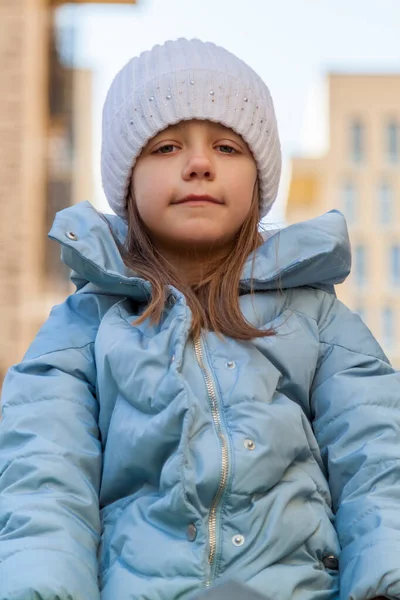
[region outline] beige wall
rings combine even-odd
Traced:
[[[400,162],[391,164],[385,151],[385,128],[389,119],[394,119],[400,124],[400,75],[329,75],[329,117],[330,143],[327,155],[317,159],[295,158],[292,163],[292,180],[288,199],[287,216],[289,222],[306,219],[336,207],[346,213],[346,206],[344,202],[343,187],[346,182],[351,182],[355,187],[354,219],[347,220],[353,249],[359,244],[364,244],[366,253],[366,280],[364,286],[356,282],[355,268],[346,283],[337,288],[338,296],[355,311],[361,308],[365,311],[365,321],[382,344],[396,366],[400,366],[400,287],[394,287],[390,282],[390,267],[389,254],[391,245],[400,243]],[[351,122],[357,118],[364,124],[365,138],[365,160],[358,165],[352,158],[350,139]],[[388,181],[392,187],[393,201],[393,214],[389,224],[380,225],[380,208],[378,188],[381,181]],[[384,334],[383,319],[383,308],[391,308],[393,312],[394,343],[389,346]],[[298,190],[302,187],[302,180],[314,180],[314,191],[307,205]]]
[[[9,366],[21,359],[31,341],[54,303],[61,302],[67,290],[66,285],[60,286],[49,272],[46,257],[49,253],[47,234],[49,222],[48,183],[64,177],[72,182],[68,204],[91,198],[93,193],[91,113],[91,73],[83,70],[74,71],[71,101],[74,140],[71,165],[61,164],[63,137],[66,131],[63,119],[54,119],[49,112],[50,65],[49,61],[50,41],[53,22],[53,6],[63,3],[47,0],[0,0],[0,283],[0,383]],[[49,252],[59,255],[59,247],[54,245]],[[129,1],[119,3],[135,4]]]
[[[73,170],[72,203],[75,204],[84,200],[91,200],[93,196],[94,183],[92,163],[93,155],[93,147],[92,114],[89,99],[92,98],[92,71],[79,69],[81,70],[75,70],[74,77],[73,102],[73,126],[75,134],[75,144],[76,150],[73,165]]]
[[[41,267],[43,246],[42,207],[36,199],[43,196],[46,145],[43,133],[46,127],[47,116],[45,103],[47,83],[46,62],[46,44],[47,14],[42,2],[31,0],[2,0],[0,7],[0,128],[1,135],[0,154],[0,280],[0,327],[1,335],[0,358],[0,377],[9,364],[18,358],[25,349],[27,339],[31,338],[38,325],[40,310],[40,293],[43,283],[43,275]]]

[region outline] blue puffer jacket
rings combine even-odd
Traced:
[[[132,325],[149,292],[147,283],[136,277],[123,265],[118,246],[126,234],[124,223],[116,217],[103,217],[87,202],[59,213],[50,235],[61,242],[63,261],[73,269],[77,292],[54,310],[21,363],[10,370],[3,388],[3,418],[0,428],[0,600],[169,600],[189,597],[209,583],[231,578],[243,580],[271,600],[365,600],[381,594],[400,599],[400,379],[363,323],[336,299],[332,286],[348,276],[350,257],[345,221],[337,211],[286,229],[270,238],[257,252],[254,275],[256,291],[254,299],[248,293],[252,261],[245,268],[241,289],[241,306],[247,319],[259,327],[275,327],[277,335],[248,342],[221,339],[206,331],[195,345],[188,336],[190,315],[183,296],[172,288],[161,324]]]

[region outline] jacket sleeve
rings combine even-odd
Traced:
[[[98,498],[101,470],[101,448],[97,424],[98,407],[95,395],[96,376],[93,349],[100,318],[110,300],[93,294],[78,293],[69,297],[64,304],[55,307],[21,363],[10,369],[4,382],[2,402],[3,407],[0,425],[0,600],[98,600],[97,567],[97,548],[100,532]]]
[[[400,374],[394,371],[377,342],[358,316],[350,311],[333,296],[325,294],[319,322],[320,338],[320,357],[311,392],[311,399],[314,418],[314,429],[328,473],[334,511],[336,515],[336,528],[341,546],[340,564],[341,600],[367,600],[381,595],[392,598],[400,598]]]

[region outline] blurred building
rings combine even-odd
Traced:
[[[328,77],[329,89],[329,125],[330,133],[329,148],[325,156],[318,158],[296,157],[292,159],[292,178],[288,196],[287,211],[288,223],[310,218],[334,208],[340,209],[346,215],[352,244],[353,260],[352,273],[348,280],[337,288],[338,296],[351,308],[360,314],[379,341],[397,368],[400,367],[400,75],[353,75],[333,74]]]
[[[54,0],[1,0],[0,5],[0,281],[0,383],[9,365],[19,360],[47,315],[51,306],[62,300],[69,290],[68,273],[59,263],[59,248],[46,237],[56,211],[92,196],[91,99],[91,73],[66,65],[60,60],[54,23],[54,11],[62,2]],[[115,2],[108,0],[110,4],[135,4],[130,0]]]

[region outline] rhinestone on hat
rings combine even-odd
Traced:
[[[169,100],[173,97],[172,96],[171,94],[167,94],[166,97],[167,100]]]

